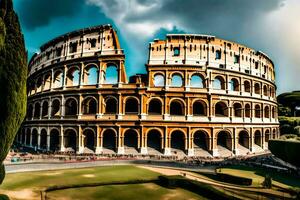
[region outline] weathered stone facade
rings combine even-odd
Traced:
[[[124,63],[125,57],[116,33],[110,25],[105,25],[76,31],[66,34],[51,41],[41,47],[41,53],[34,56],[29,63],[28,92],[28,107],[27,118],[16,140],[26,145],[40,149],[64,151],[75,150],[79,153],[87,152],[129,154],[133,153],[171,155],[175,153],[184,153],[189,156],[216,156],[237,155],[266,150],[268,139],[279,137],[274,66],[271,60],[264,54],[239,44],[206,35],[180,34],[167,35],[166,40],[155,40],[149,44],[149,59],[146,65],[147,74],[138,74],[127,80]]]

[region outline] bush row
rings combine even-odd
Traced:
[[[299,157],[300,147],[300,142],[296,140],[270,140],[268,144],[268,147],[269,149],[274,155],[283,160],[299,167],[300,167],[300,161]]]

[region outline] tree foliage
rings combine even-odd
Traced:
[[[12,144],[16,134],[26,114],[26,89],[27,67],[27,54],[25,49],[24,40],[21,30],[18,18],[13,8],[12,0],[0,0],[0,97],[1,95],[0,102],[0,172],[0,183],[2,183],[4,176],[4,169],[2,163],[6,156]]]

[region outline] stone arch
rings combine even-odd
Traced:
[[[140,137],[138,131],[134,129],[129,129],[131,128],[124,130],[123,136],[124,138],[124,143],[125,151],[129,152],[131,148],[132,149],[138,150],[139,146],[139,141]]]
[[[46,129],[41,129],[40,138],[40,148],[43,149],[47,149],[47,133]]]
[[[153,77],[153,83],[155,87],[164,87],[165,85],[165,75],[163,73],[159,72],[158,72],[154,74]]]
[[[32,140],[31,146],[33,147],[37,147],[38,145],[38,130],[34,128],[33,130],[32,128],[31,138],[32,136],[31,140]]]
[[[148,114],[153,115],[161,115],[162,113],[162,106],[163,104],[161,99],[159,98],[151,98],[150,100],[149,98],[148,105]]]
[[[147,147],[151,149],[158,150],[156,151],[161,151],[163,146],[163,133],[158,129],[155,128],[148,130],[146,135],[147,139]]]
[[[175,72],[171,74],[171,87],[182,87],[184,84],[184,79],[182,73],[178,72]]]
[[[46,100],[44,100],[42,104],[42,117],[48,117],[49,105],[48,101]]]
[[[256,130],[254,134],[254,143],[259,146],[262,147],[262,135],[260,130]]]
[[[91,128],[85,128],[82,133],[83,139],[83,146],[89,150],[90,151],[95,152],[97,141],[97,135],[95,131]]]
[[[36,84],[37,92],[41,92],[42,91],[43,81],[41,76],[40,75],[37,79]]]
[[[40,118],[40,116],[41,106],[39,102],[36,102],[34,105],[34,118]]]
[[[95,97],[89,96],[85,98],[84,99],[82,103],[83,114],[96,114],[98,109],[98,101]]]
[[[218,132],[216,138],[217,136],[217,145],[220,146],[221,146],[231,151],[233,150],[233,148],[232,137],[231,132],[225,130],[221,130],[223,131]]]
[[[101,134],[102,140],[102,145],[103,149],[109,149],[115,151],[117,146],[117,131],[115,129],[111,128],[106,128],[108,129],[104,129]]]
[[[87,85],[96,85],[98,82],[99,68],[96,64],[92,63],[88,64],[84,67],[84,83]]]
[[[125,114],[138,114],[139,112],[139,100],[135,97],[130,96],[130,97],[125,98]]]
[[[271,134],[269,129],[268,128],[265,132],[265,142],[268,143],[271,138],[272,140],[271,135]]]
[[[118,99],[113,96],[109,96],[105,98],[105,113],[108,114],[116,114],[118,111]]]
[[[221,90],[225,90],[225,78],[219,75],[215,77],[213,81],[213,88],[216,89]]]
[[[170,112],[169,110],[170,115],[185,115],[185,102],[183,100],[179,99],[172,99],[170,102],[170,107],[169,105]]]
[[[31,104],[28,105],[27,114],[27,118],[30,119],[33,117],[33,105]]]
[[[239,91],[240,89],[239,88],[239,84],[240,84],[238,80],[239,79],[233,78],[232,78],[229,83],[229,87],[230,85],[229,89],[232,91]]]
[[[117,65],[114,63],[107,63],[106,65],[104,77],[105,84],[117,84],[118,82],[118,65]]]
[[[264,111],[264,118],[270,118],[270,110],[269,106],[265,106]]]
[[[61,108],[61,103],[59,99],[54,99],[52,100],[51,111],[51,116],[56,116],[61,114],[59,112]]]
[[[170,134],[170,142],[171,140],[170,145],[171,149],[176,150],[174,149],[179,150],[185,151],[187,149],[186,146],[186,138],[187,140],[186,134],[183,130],[179,129],[177,129],[173,130]]]
[[[209,150],[209,146],[210,138],[207,132],[203,130],[196,130],[193,134],[193,145],[195,150],[198,149],[202,149],[207,151]]]
[[[78,144],[79,144],[77,131],[73,128],[66,128],[64,131],[64,146],[66,149],[66,151],[75,152],[77,151],[79,146]]]
[[[251,108],[250,104],[246,103],[248,104],[245,104],[245,116],[246,118],[250,118],[251,116]]]
[[[52,128],[50,132],[50,150],[53,151],[58,151],[60,148],[60,139],[61,141],[60,135],[60,131],[58,129],[54,128]]]
[[[215,105],[215,116],[218,117],[223,117],[227,116],[228,118],[229,114],[229,110],[228,107],[226,103],[222,101],[218,102]]]
[[[31,133],[30,129],[27,129],[26,134],[26,140],[25,144],[28,146],[30,145],[31,137]]]
[[[245,82],[244,80],[244,92],[251,93],[251,86],[250,81],[246,80]]]
[[[254,88],[255,95],[256,94],[260,94],[261,90],[261,87],[259,83],[255,83]]]
[[[243,115],[243,109],[241,104],[239,103],[234,103],[233,106],[234,113],[234,117],[242,117]]]
[[[44,91],[49,90],[50,90],[51,82],[51,72],[47,72],[44,76],[44,84],[43,82],[44,86]]]
[[[248,131],[244,130],[243,130],[239,132],[239,136],[238,141],[239,145],[240,145],[248,149],[250,149],[250,136]]]
[[[264,85],[263,88],[263,92],[264,96],[268,96],[268,89],[267,85]]]
[[[207,106],[206,102],[205,102],[201,100],[196,100],[193,102],[193,106],[192,108],[194,117],[195,116],[207,116]]]
[[[202,74],[198,73],[195,73],[191,75],[190,83],[190,87],[200,88],[204,88],[206,87],[205,80]]]
[[[78,86],[80,83],[80,70],[78,66],[73,66],[69,68],[67,72],[66,81],[67,86]]]
[[[72,116],[77,115],[78,111],[78,103],[76,98],[70,97],[66,99],[65,102],[65,116]]]
[[[53,75],[54,79],[53,81],[54,85],[54,88],[58,88],[63,87],[63,71],[61,70],[56,70],[54,73],[54,77]]]
[[[261,109],[260,105],[256,104],[255,107],[255,118],[261,118]]]

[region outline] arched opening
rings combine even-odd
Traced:
[[[34,114],[34,118],[40,118],[40,110],[41,108],[40,103],[35,103]]]
[[[118,70],[117,66],[116,66],[113,64],[109,64],[106,69],[105,76],[105,84],[117,84],[118,82]]]
[[[75,131],[71,129],[67,129],[69,130],[65,131],[64,136],[64,147],[65,147],[67,152],[76,152],[77,150],[78,145],[77,142],[78,142],[77,135]]]
[[[261,118],[261,110],[259,105],[255,105],[255,117],[257,118]]]
[[[230,133],[226,131],[222,131],[218,133],[217,138],[217,145],[220,146],[221,146],[231,151],[232,151],[232,139]]]
[[[238,141],[240,145],[248,149],[250,148],[249,139],[250,138],[248,132],[246,131],[242,131],[239,133],[239,137]]]
[[[116,134],[113,130],[109,129],[108,129],[103,132],[103,144],[102,144],[104,149],[108,149],[114,151],[115,151],[117,145],[116,144]]]
[[[26,145],[29,146],[30,145],[31,137],[30,130],[28,129],[26,133]]]
[[[266,106],[264,110],[264,117],[266,118],[270,118],[270,110],[269,106]]]
[[[74,68],[69,69],[67,73],[67,86],[78,86],[80,83],[80,73],[79,69],[76,68],[76,67],[72,67]]]
[[[262,147],[262,142],[261,137],[262,139],[261,133],[258,129],[257,131],[255,131],[254,143],[259,146]]]
[[[136,131],[129,129],[131,130],[127,130],[124,134],[124,146],[126,150],[127,148],[127,152],[130,153],[130,149],[133,150],[133,149],[138,150],[138,138],[139,140],[138,133]]]
[[[242,117],[242,105],[239,103],[235,103],[233,107],[234,107],[234,117]]]
[[[150,130],[147,135],[147,147],[151,150],[147,152],[150,153],[150,152],[152,149],[157,151],[161,151],[162,148],[161,143],[161,134],[158,130],[152,129],[154,130]]]
[[[28,106],[27,113],[27,119],[31,119],[33,116],[33,107],[31,104]]]
[[[239,81],[236,79],[234,78],[230,80],[229,85],[229,89],[232,91],[239,91]]]
[[[66,100],[65,105],[65,116],[73,116],[77,114],[77,101],[75,99],[71,98],[70,98]]]
[[[255,83],[255,87],[254,85],[255,90],[255,94],[260,94],[261,89],[260,88],[260,84],[259,83]]]
[[[139,107],[138,100],[134,98],[127,98],[125,106],[125,114],[138,114],[139,110]]]
[[[251,116],[251,106],[248,104],[246,104],[245,107],[245,116],[246,118],[250,118]]]
[[[98,68],[96,66],[92,65],[92,66],[87,67],[86,72],[86,84],[89,85],[96,85],[98,82]]]
[[[159,74],[158,74],[154,76],[154,81],[153,79],[154,83],[154,86],[157,87],[164,87],[165,85],[165,79],[163,75]]]
[[[182,102],[178,100],[173,100],[170,105],[170,115],[176,115],[180,116],[181,115],[185,115],[184,108],[184,106]]]
[[[215,77],[215,78],[213,82],[213,87],[214,89],[223,90],[225,89],[225,83],[224,79],[220,76],[219,76]]]
[[[43,81],[41,77],[40,76],[37,80],[36,84],[37,88],[37,92],[41,92],[43,83]]]
[[[96,99],[95,99],[91,97],[87,98],[84,100],[82,104],[83,108],[83,114],[96,114],[97,112],[97,103]]]
[[[251,91],[251,85],[249,81],[245,81],[244,84],[244,91],[248,93],[252,92]]]
[[[193,104],[193,115],[198,116],[207,116],[207,111],[206,104],[204,102],[200,101],[195,101]]]
[[[113,98],[108,98],[105,102],[105,113],[108,114],[113,114],[117,113],[117,100]]]
[[[24,130],[22,134],[22,142],[21,143],[25,145],[26,143],[26,130]]]
[[[263,90],[264,96],[268,96],[268,89],[266,85],[264,85]]]
[[[181,75],[177,74],[176,74],[172,76],[172,80],[171,85],[173,87],[182,87],[183,85],[183,79]]]
[[[47,131],[44,129],[41,130],[40,141],[40,148],[43,149],[47,149]]]
[[[32,132],[32,147],[37,147],[38,145],[38,133],[36,129],[35,128]]]
[[[267,130],[265,132],[265,139],[266,145],[268,143],[271,138],[270,132],[271,131]]]
[[[47,101],[44,101],[42,105],[42,117],[48,117],[48,114],[49,106]]]
[[[88,149],[83,150],[86,151],[83,153],[93,153],[95,150],[96,142],[95,142],[96,140],[95,133],[91,130],[88,129],[83,132],[84,140],[84,147]],[[93,152],[88,152],[91,151]]]
[[[200,149],[206,150],[206,152],[209,148],[209,138],[206,132],[202,131],[198,131],[194,133],[194,139],[193,137],[194,146],[195,150]]]
[[[59,88],[63,86],[63,73],[61,71],[57,71],[56,73],[55,71],[54,78],[54,82],[53,80],[54,84],[54,88]]]
[[[228,116],[228,109],[227,105],[223,102],[218,102],[215,106],[215,116],[218,117],[223,117]]]
[[[148,114],[151,115],[161,115],[162,113],[162,105],[160,100],[156,99],[152,99],[149,103],[148,108]]]
[[[184,151],[185,149],[185,136],[183,132],[181,131],[175,131],[171,133],[171,148],[174,150],[180,150]]]
[[[59,115],[60,107],[60,101],[57,99],[53,100],[52,103],[51,116],[55,116]]]
[[[199,75],[193,75],[191,78],[190,82],[190,86],[192,87],[199,88],[204,88],[205,86],[204,79]]]
[[[44,91],[49,90],[51,85],[51,74],[49,73],[45,75],[44,78]]]
[[[58,151],[60,148],[60,136],[58,130],[54,129],[52,129],[50,133],[50,150],[53,151]]]

